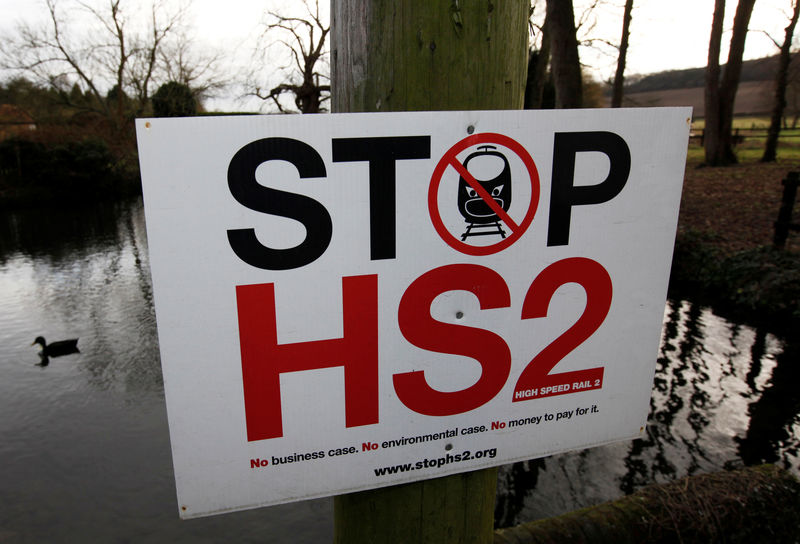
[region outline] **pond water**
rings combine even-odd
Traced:
[[[142,203],[136,202],[71,209],[42,209],[3,213],[0,223],[0,520],[0,543],[97,541],[110,542],[309,542],[329,541],[332,534],[332,500],[323,499],[186,521],[178,519],[152,298]],[[496,518],[503,525],[545,517],[614,498],[653,481],[664,482],[689,474],[770,461],[800,474],[800,355],[797,344],[787,343],[767,332],[728,322],[685,300],[667,305],[647,438],[502,467],[499,480]],[[79,336],[79,353],[41,363],[31,340],[42,334],[50,341]]]

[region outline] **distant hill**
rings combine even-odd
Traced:
[[[680,70],[667,71],[643,76],[632,76],[626,79],[628,83],[625,88],[624,106],[629,107],[664,106],[692,106],[694,118],[704,117],[705,67]],[[746,61],[744,61],[735,106],[735,115],[760,115],[770,113],[772,104],[775,73],[777,69],[778,55]]]
[[[705,67],[668,71],[642,76],[636,76],[626,77],[625,93],[635,93],[701,87],[705,87]],[[755,81],[774,81],[777,68],[778,55],[743,62],[740,83]]]

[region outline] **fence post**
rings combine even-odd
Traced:
[[[773,243],[775,248],[780,249],[784,248],[790,230],[800,230],[800,225],[791,223],[793,209],[800,183],[800,172],[789,172],[786,179],[781,181],[784,187],[778,217],[774,225],[775,230]]]

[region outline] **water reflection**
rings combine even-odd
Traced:
[[[800,475],[800,395],[796,386],[800,377],[800,348],[797,343],[785,343],[766,331],[729,323],[705,308],[686,301],[671,301],[667,306],[655,376],[646,437],[640,440],[554,456],[534,462],[518,463],[501,470],[500,491],[495,520],[499,526],[547,517],[621,496],[653,482],[666,482],[688,475],[771,461]]]
[[[313,501],[184,522],[178,519],[155,324],[142,203],[137,201],[123,204],[90,206],[79,209],[44,209],[5,213],[0,219],[0,365],[0,542],[221,542],[314,542],[331,539],[331,501]],[[39,335],[54,339],[80,337],[80,353],[50,360],[44,368],[30,342]]]
[[[800,345],[790,342],[776,357],[776,363],[769,381],[754,401],[747,407],[750,424],[744,437],[737,437],[739,455],[745,464],[771,463],[793,468],[795,473],[800,472],[800,392],[797,385],[800,381]]]
[[[92,384],[102,388],[140,388],[151,391],[161,390],[161,377],[156,339],[154,332],[155,322],[146,253],[140,246],[146,242],[141,204],[132,205],[108,205],[66,210],[57,209],[33,210],[11,213],[0,224],[0,268],[3,272],[2,281],[5,314],[2,319],[4,345],[20,342],[14,333],[26,331],[29,336],[82,337],[81,347],[88,355],[81,358],[83,371],[88,373]]]
[[[183,522],[178,520],[162,386],[141,200],[125,204],[5,213],[0,219],[0,400],[0,542],[73,542],[77,541],[194,542],[311,542],[330,541],[332,529],[331,500],[310,501]],[[783,342],[769,332],[729,323],[702,307],[682,300],[667,304],[645,439],[518,463],[501,469],[496,512],[497,523],[505,525],[558,514],[621,496],[647,484],[743,464],[774,462],[800,474],[800,375],[800,345]],[[30,341],[40,335],[55,339],[80,337],[80,353],[55,359],[43,368]]]

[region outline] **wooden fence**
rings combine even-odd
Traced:
[[[768,133],[768,129],[754,128],[734,128],[733,141],[734,146],[739,145],[750,139],[766,140]],[[779,140],[797,140],[800,144],[800,128],[795,129],[782,129],[779,135]],[[704,130],[694,131],[690,132],[690,143],[696,143],[702,147],[704,144]]]

